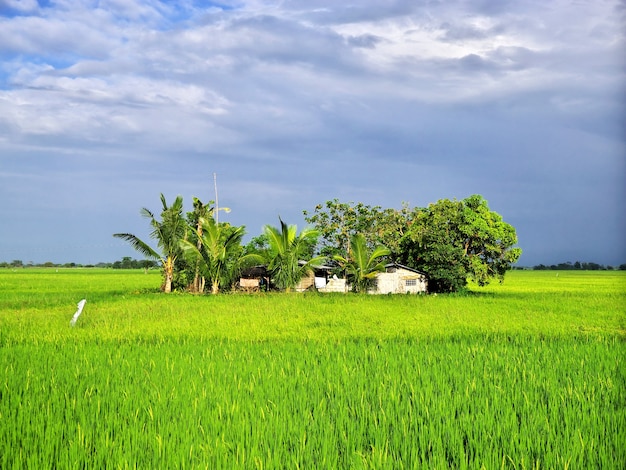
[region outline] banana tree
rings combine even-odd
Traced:
[[[221,286],[225,280],[232,276],[234,272],[238,270],[243,263],[261,262],[262,257],[252,254],[242,256],[241,240],[245,232],[243,227],[234,227],[229,224],[219,224],[211,217],[206,218],[201,217],[195,232],[197,239],[197,244],[185,239],[179,241],[179,245],[186,259],[191,263],[197,263],[200,273],[209,280],[212,294],[218,294]]]
[[[365,238],[362,234],[358,233],[351,237],[350,242],[350,252],[348,259],[338,255],[332,257],[344,267],[353,286],[353,290],[357,292],[366,292],[368,288],[377,274],[384,271],[384,263],[378,259],[391,253],[389,249],[381,245],[375,248],[370,254]]]
[[[167,293],[171,293],[175,262],[181,252],[179,242],[185,237],[186,229],[186,224],[183,214],[183,200],[181,196],[177,196],[172,205],[168,206],[164,195],[161,193],[160,197],[162,205],[161,220],[157,220],[154,214],[146,208],[142,208],[140,212],[142,216],[149,219],[152,230],[150,238],[155,239],[160,252],[154,249],[135,235],[128,233],[119,233],[113,234],[114,237],[122,239],[130,243],[133,248],[148,258],[159,260],[163,267],[164,278],[163,291]]]

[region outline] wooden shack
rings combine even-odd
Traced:
[[[269,290],[269,286],[270,278],[265,265],[260,265],[248,268],[242,271],[239,282],[239,289],[245,292],[257,292],[263,290]]]

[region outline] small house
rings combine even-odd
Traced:
[[[329,292],[339,292],[343,293],[347,292],[347,288],[346,279],[339,278],[335,275],[330,274],[333,268],[328,266],[317,266],[304,277],[301,280],[296,287],[295,290],[300,292],[314,289],[320,292],[328,293]]]
[[[326,266],[318,266],[313,269],[304,277],[300,281],[293,289],[297,292],[303,292],[309,290],[316,290],[320,292],[347,292],[346,280],[339,278],[335,275],[331,275],[332,267]],[[242,271],[239,282],[239,290],[246,292],[252,292],[267,291],[273,286],[270,274],[265,265],[258,265],[246,269]],[[300,264],[306,263],[301,260]]]
[[[409,293],[413,294],[426,293],[428,282],[425,274],[412,268],[395,263],[390,263],[385,266],[385,271],[380,273],[376,276],[374,284],[367,292],[371,294],[404,294]]]
[[[268,290],[270,279],[269,274],[267,271],[266,266],[260,265],[258,266],[253,266],[242,271],[239,283],[239,289],[246,292],[257,292],[263,290]]]

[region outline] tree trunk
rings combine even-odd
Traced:
[[[201,293],[204,288],[204,277],[201,281],[199,270],[199,261],[197,261],[196,264],[195,276],[194,280],[193,287],[195,293]],[[199,216],[196,229],[198,237],[197,248],[199,252],[202,250],[202,239],[203,231],[201,222],[201,218]]]
[[[190,287],[191,292],[194,293],[202,293],[204,292],[205,284],[205,280],[204,276],[200,276],[199,272],[199,268],[196,268],[196,272],[194,280]]]
[[[164,291],[166,293],[171,293],[172,288],[173,274],[174,263],[172,257],[167,257],[164,267],[165,278]]]

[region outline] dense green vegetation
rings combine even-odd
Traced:
[[[343,203],[335,199],[316,206],[312,213],[304,211],[306,221],[314,225],[321,233],[321,252],[328,255],[345,257],[350,253],[349,242],[354,235],[362,235],[371,247],[382,245],[389,249],[388,260],[422,271],[429,277],[429,292],[454,292],[463,289],[469,280],[484,286],[494,279],[502,280],[505,274],[520,257],[521,249],[517,246],[517,237],[515,229],[503,220],[499,214],[490,210],[486,201],[481,195],[473,195],[460,201],[443,199],[424,207],[409,208],[406,204],[399,210],[370,206],[359,203]]]
[[[551,265],[547,266],[542,264],[536,265],[532,268],[535,270],[553,270],[551,271],[560,270],[580,270],[587,271],[610,270],[616,269],[621,270],[626,270],[626,263],[621,264],[616,267],[609,265],[603,265],[598,263],[592,262],[583,262],[577,261],[573,263],[571,262],[565,262]]]
[[[145,257],[161,262],[164,279],[161,287],[165,293],[182,289],[201,294],[208,283],[213,295],[232,287],[244,267],[251,267],[253,258],[267,267],[270,287],[290,292],[304,275],[323,264],[334,263],[335,273],[343,273],[355,291],[362,291],[376,273],[362,271],[366,259],[359,256],[371,250],[381,259],[370,264],[378,271],[384,270],[385,263],[399,263],[427,274],[430,292],[459,292],[471,281],[483,286],[495,279],[502,280],[521,254],[514,228],[488,207],[487,201],[477,194],[460,201],[443,199],[424,208],[383,209],[378,206],[340,202],[336,199],[316,206],[312,213],[303,210],[306,222],[314,226],[305,228],[298,234],[296,225],[288,225],[279,217],[280,227],[266,225],[262,234],[243,247],[240,243],[245,232],[245,226],[235,227],[227,223],[218,223],[218,211],[211,200],[207,205],[194,197],[193,211],[183,215],[183,198],[178,196],[170,206],[161,193],[161,218],[145,207],[140,212],[149,222],[152,229],[150,236],[158,248],[130,233],[116,233],[112,235],[127,242]],[[353,250],[355,242],[363,249],[359,252]]]
[[[626,374],[624,364],[626,357],[626,276],[621,272],[511,272],[504,285],[473,287],[469,295],[387,296],[296,294],[270,294],[206,296],[164,295],[155,288],[156,272],[79,269],[39,270],[0,271],[0,468],[140,467],[147,468],[436,468],[621,468],[626,458]],[[77,301],[85,297],[88,303],[75,328],[68,326]]]
[[[373,280],[378,273],[384,271],[384,263],[379,259],[390,254],[390,250],[384,246],[380,245],[370,252],[367,248],[365,237],[360,232],[351,237],[350,242],[350,249],[351,257],[347,259],[339,255],[335,255],[334,258],[341,266],[350,277],[353,285],[353,292],[366,293]]]

